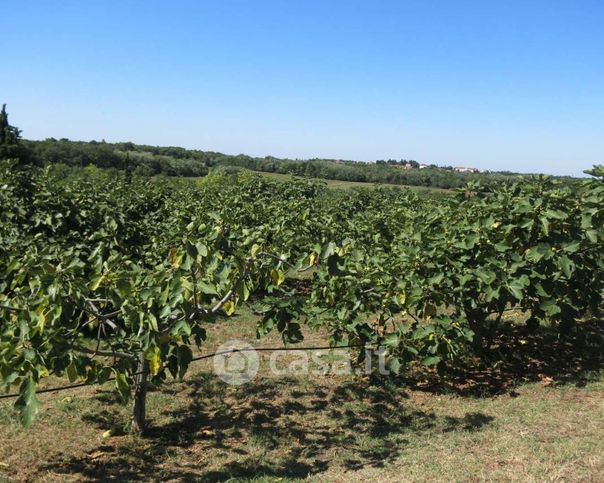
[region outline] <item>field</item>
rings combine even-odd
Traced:
[[[42,414],[29,430],[21,428],[6,402],[0,408],[1,427],[0,476],[13,479],[96,480],[115,478],[122,480],[160,479],[173,480],[223,481],[233,478],[255,481],[436,481],[601,481],[604,476],[604,382],[595,375],[587,381],[571,370],[573,364],[598,364],[598,358],[586,360],[569,350],[556,354],[573,359],[547,375],[526,373],[503,377],[500,394],[479,396],[480,382],[448,388],[429,384],[434,375],[422,373],[409,380],[376,381],[333,375],[318,378],[301,375],[276,376],[267,369],[269,354],[263,354],[261,370],[252,385],[227,387],[213,375],[211,361],[194,363],[183,383],[172,382],[150,392],[148,400],[149,433],[143,438],[125,434],[122,428],[129,422],[129,409],[116,400],[111,384],[39,396],[42,402]],[[246,309],[237,317],[222,320],[210,329],[206,351],[210,352],[226,339],[253,339],[258,318]],[[323,334],[309,333],[304,345],[319,346],[326,342]],[[279,338],[271,336],[254,344],[263,347],[281,347]],[[526,349],[525,357],[548,357],[532,349]],[[281,359],[284,365],[295,356],[287,355]],[[112,436],[102,436],[111,429]]]
[[[387,187],[395,187],[403,189],[409,189],[418,193],[443,194],[452,192],[446,189],[433,187],[411,186],[396,184],[377,183],[377,184],[362,182],[348,181],[314,178],[309,178],[313,181],[325,183],[329,188],[338,189],[365,188],[372,188],[376,186]],[[279,181],[290,181],[295,178],[292,175],[276,173],[262,172],[257,172],[257,173],[270,179],[273,179]]]
[[[407,189],[332,189],[314,180],[277,180],[248,171],[218,170],[201,179],[154,177],[93,167],[75,168],[59,165],[42,168],[0,163],[0,376],[0,477],[12,480],[137,480],[368,481],[601,481],[604,477],[604,404],[602,303],[604,294],[604,188],[601,171],[576,184],[541,177],[495,188],[472,184],[448,196],[424,196]],[[234,338],[259,349],[259,374],[248,384],[236,385],[218,369],[212,353]],[[227,376],[248,372],[251,351],[228,350]],[[321,357],[304,358],[323,346]],[[270,366],[278,357],[280,370]]]
[[[504,2],[388,1],[378,2],[229,1],[105,2],[0,2],[3,74],[0,88],[0,482],[229,482],[405,483],[425,482],[604,483],[604,88],[604,2]]]

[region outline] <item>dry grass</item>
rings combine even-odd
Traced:
[[[514,386],[513,392],[493,397],[462,396],[453,391],[427,391],[420,383],[403,385],[398,381],[374,381],[347,376],[272,375],[267,369],[269,353],[261,353],[261,371],[253,383],[237,387],[227,386],[212,374],[211,360],[194,364],[185,382],[169,383],[150,393],[148,403],[150,433],[143,439],[122,433],[129,417],[128,409],[117,402],[110,386],[42,395],[43,411],[30,430],[20,429],[7,403],[0,405],[0,478],[19,480],[167,480],[224,481],[229,479],[261,481],[286,481],[306,479],[313,481],[595,481],[604,481],[604,381],[599,378],[578,385],[569,379],[559,385],[547,380]],[[255,319],[249,313],[211,327],[208,351],[230,338],[253,340]],[[325,342],[320,334],[309,334],[306,345],[318,345]],[[277,337],[271,336],[258,345],[281,345]],[[282,356],[282,363],[295,359],[295,353]],[[113,436],[102,437],[111,428]]]

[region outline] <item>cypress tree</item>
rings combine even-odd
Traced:
[[[3,104],[0,114],[0,159],[14,158],[22,160],[23,151],[22,146],[20,143],[21,135],[21,131],[17,128],[9,124],[8,117],[6,110],[6,104]]]

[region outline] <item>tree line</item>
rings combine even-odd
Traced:
[[[286,174],[303,177],[360,182],[432,187],[448,189],[460,188],[473,180],[489,186],[517,180],[520,175],[508,172],[486,172],[480,173],[458,172],[432,164],[420,169],[416,160],[378,160],[374,163],[318,158],[305,160],[277,158],[272,156],[254,157],[242,154],[235,155],[177,147],[164,147],[135,144],[131,142],[108,143],[104,141],[73,141],[65,138],[59,139],[49,138],[41,141],[21,140],[20,130],[9,124],[5,106],[0,117],[0,158],[19,158],[22,163],[41,166],[52,164],[62,164],[81,167],[92,165],[103,168],[114,168],[148,176],[158,175],[196,177],[206,176],[212,167],[227,166],[264,172]],[[400,169],[407,166],[413,169]]]

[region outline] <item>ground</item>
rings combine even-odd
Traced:
[[[123,432],[129,418],[128,408],[118,403],[110,383],[100,388],[91,387],[41,395],[42,413],[30,429],[20,428],[7,401],[0,401],[0,480],[160,480],[222,481],[227,480],[278,481],[307,480],[314,481],[604,481],[604,380],[598,373],[602,360],[599,344],[561,342],[520,332],[506,334],[492,345],[519,343],[513,358],[492,366],[451,376],[448,386],[436,383],[435,375],[425,374],[406,378],[371,380],[349,375],[272,375],[268,369],[269,352],[262,352],[259,376],[250,384],[229,387],[212,373],[212,359],[194,363],[183,382],[169,382],[151,391],[148,398],[149,434],[136,438]],[[282,345],[276,335],[254,342],[255,316],[247,311],[211,326],[205,352],[210,352],[228,339],[250,340],[262,347]],[[309,333],[304,345],[319,346],[326,342],[322,333]],[[282,353],[280,367],[299,356],[294,353]],[[326,359],[338,363],[343,357],[334,353]],[[603,335],[599,332],[590,335],[587,342]],[[66,382],[50,379],[49,386]]]

